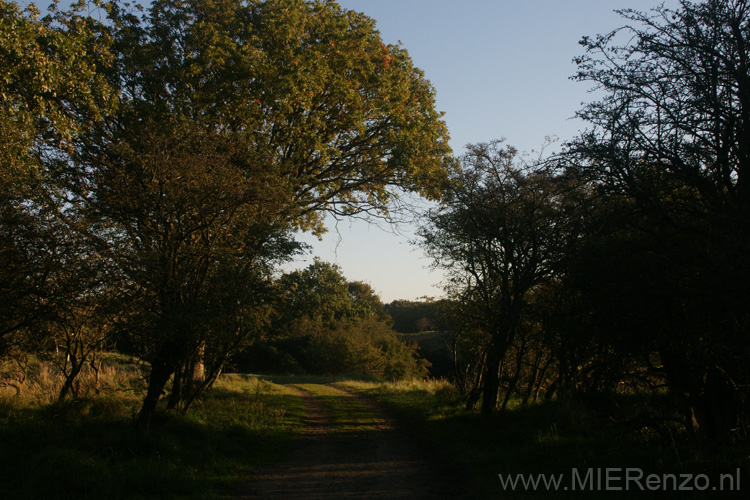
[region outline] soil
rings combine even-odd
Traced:
[[[365,430],[342,431],[336,428],[327,409],[319,397],[298,388],[292,387],[304,400],[306,412],[306,428],[298,444],[286,459],[270,468],[256,473],[243,484],[237,499],[301,500],[334,499],[410,499],[448,499],[463,498],[455,469],[430,452],[429,444],[421,442],[417,437],[374,401],[346,391],[340,391],[340,397],[357,398],[372,411],[372,424]],[[339,422],[339,427],[347,422]]]

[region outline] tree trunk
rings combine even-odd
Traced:
[[[690,406],[694,409],[693,414],[698,426],[697,433],[711,445],[719,445],[729,439],[731,435],[739,426],[740,407],[738,403],[740,395],[725,373],[717,368],[710,368],[707,373],[702,391],[697,399]]]
[[[202,342],[198,348],[196,354],[196,358],[193,366],[191,372],[191,380],[193,385],[196,386],[200,385],[205,379],[205,366],[204,362],[205,352],[205,342]],[[223,367],[223,361],[222,364]]]
[[[203,389],[203,384],[205,377],[204,355],[205,351],[205,343],[201,343],[190,358],[183,362],[178,363],[174,375],[172,389],[168,404],[168,409],[182,412],[186,412],[192,402]]]
[[[174,367],[162,359],[157,359],[152,364],[147,393],[137,419],[137,427],[140,434],[147,434],[150,429],[152,421],[157,405],[166,385],[174,371]]]
[[[501,411],[505,411],[510,398],[512,394],[516,389],[521,374],[522,368],[523,357],[525,353],[527,341],[524,339],[521,344],[518,350],[516,358],[516,364],[513,377],[510,382],[501,407]]]
[[[470,410],[474,409],[481,396],[482,386],[482,376],[485,369],[486,357],[486,350],[482,356],[477,368],[476,375],[472,388],[469,393],[465,409]]]
[[[534,391],[534,386],[535,388],[539,377],[541,361],[544,356],[544,349],[539,341],[536,344],[536,351],[533,363],[531,365],[531,373],[529,376],[525,391],[524,392],[524,397],[522,403],[524,406],[528,404]]]
[[[74,398],[78,396],[76,389],[75,382],[85,363],[86,359],[85,355],[78,356],[78,350],[73,350],[71,343],[67,343],[67,351],[66,362],[62,369],[63,373],[65,377],[65,381],[61,389],[58,397],[58,401],[63,401],[72,390]],[[70,371],[65,374],[69,362],[70,364]]]
[[[458,346],[459,337],[461,333],[461,329],[459,329],[453,334],[451,347],[452,351],[452,359],[455,382],[460,392],[463,394],[467,386],[467,379],[468,373],[465,369],[460,371],[459,367]]]
[[[499,346],[494,345],[490,348],[485,365],[485,370],[483,376],[483,384],[481,413],[482,417],[486,419],[490,418],[496,409],[498,396],[499,382],[499,368],[503,357],[502,350]]]
[[[184,373],[186,372],[186,368],[180,364],[175,369],[173,378],[172,387],[167,405],[167,410],[179,410],[184,388]]]
[[[83,366],[83,363],[76,363],[72,362],[71,369],[70,373],[65,376],[65,381],[62,387],[58,397],[58,401],[63,401],[67,396],[74,388],[74,384]]]
[[[222,359],[209,369],[207,376],[204,376],[201,382],[195,384],[195,388],[188,396],[188,397],[184,403],[182,411],[187,412],[193,403],[202,392],[214,383],[221,373],[225,364],[228,359],[228,356]]]
[[[481,396],[482,390],[482,374],[484,369],[482,366],[478,372],[475,383],[470,392],[467,399],[465,408],[468,410],[473,410],[475,407]]]
[[[550,356],[547,360],[542,368],[535,386],[533,396],[533,402],[536,402],[538,399],[539,393],[544,382],[545,377],[548,370],[552,362],[552,358]]]

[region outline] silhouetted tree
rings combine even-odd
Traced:
[[[423,246],[438,266],[447,271],[450,284],[448,290],[461,305],[460,310],[468,327],[479,330],[487,339],[480,356],[484,361],[481,372],[482,398],[482,412],[486,417],[495,410],[498,395],[500,366],[523,324],[530,292],[552,274],[555,262],[561,257],[567,233],[564,211],[560,209],[560,190],[555,177],[539,169],[528,168],[519,161],[514,149],[496,141],[488,144],[471,145],[461,159],[462,169],[455,177],[439,208],[432,210],[427,217],[427,223],[420,231]]]
[[[582,167],[595,182],[614,195],[622,196],[632,216],[619,232],[618,246],[628,245],[638,257],[620,260],[616,286],[604,287],[602,297],[613,300],[625,293],[630,316],[642,318],[642,325],[657,347],[671,390],[684,400],[688,424],[711,438],[722,438],[747,423],[749,378],[746,367],[750,356],[750,262],[750,192],[748,188],[750,161],[750,7],[745,0],[710,0],[700,3],[681,1],[677,9],[659,7],[646,14],[630,10],[620,12],[629,25],[609,34],[581,40],[588,53],[578,59],[578,80],[593,82],[605,97],[586,106],[579,115],[595,127],[570,146],[572,167]]]

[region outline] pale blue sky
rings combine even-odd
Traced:
[[[344,8],[363,12],[375,20],[385,43],[401,43],[436,89],[437,109],[444,112],[454,151],[458,155],[466,144],[502,138],[521,151],[538,151],[547,136],[557,136],[562,141],[573,138],[586,125],[572,118],[583,102],[590,99],[587,84],[568,80],[577,69],[571,60],[583,52],[578,43],[582,36],[606,32],[623,25],[625,21],[613,10],[625,8],[648,10],[661,2],[645,0],[338,0]],[[441,297],[441,273],[429,271],[430,262],[419,248],[409,244],[414,228],[410,225],[402,225],[398,234],[359,222],[343,221],[320,241],[306,234],[300,239],[313,245],[313,253],[306,259],[299,260],[290,267],[304,267],[314,256],[338,264],[349,279],[369,282],[386,303],[397,299],[415,299],[422,296]],[[677,0],[669,0],[664,5],[675,6]]]

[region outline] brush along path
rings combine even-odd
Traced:
[[[333,499],[420,499],[457,498],[452,492],[456,485],[450,481],[444,464],[438,463],[423,450],[412,436],[402,428],[373,401],[330,386],[317,384],[300,384],[291,387],[303,398],[306,414],[306,427],[298,445],[286,460],[267,470],[259,472],[244,483],[238,499],[269,499],[300,500]]]

